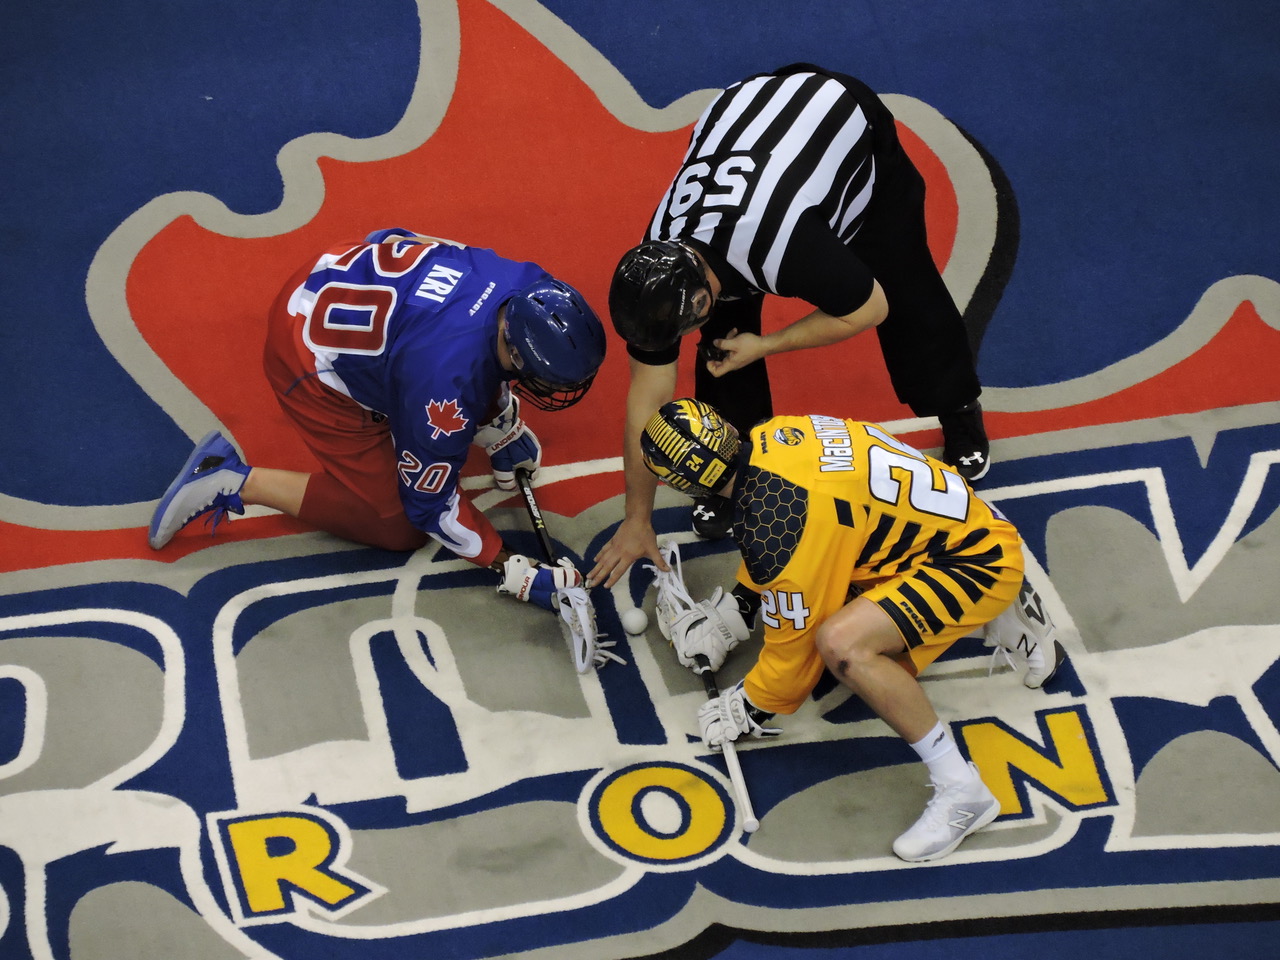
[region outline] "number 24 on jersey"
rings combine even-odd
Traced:
[[[805,603],[803,595],[800,591],[780,591],[766,590],[761,595],[761,617],[765,624],[776,629],[781,628],[785,620],[798,631],[806,629],[811,611]]]

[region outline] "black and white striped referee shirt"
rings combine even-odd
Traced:
[[[844,258],[853,256],[843,247],[861,227],[876,177],[872,125],[863,107],[842,81],[799,65],[773,74],[755,76],[728,87],[707,108],[695,126],[687,152],[650,225],[649,239],[700,241],[721,255],[753,288],[771,293],[799,297],[834,315],[844,315],[862,305],[871,293],[871,274],[865,267],[850,275]],[[829,272],[822,265],[833,258],[839,260]]]

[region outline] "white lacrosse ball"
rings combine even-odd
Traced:
[[[639,608],[632,608],[623,611],[620,616],[621,623],[628,635],[637,636],[645,632],[648,625],[648,617],[644,610]]]

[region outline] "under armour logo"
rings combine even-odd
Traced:
[[[693,516],[698,519],[710,519],[714,518],[714,513],[700,504],[693,509]]]
[[[976,463],[979,464],[983,462],[983,455],[979,452],[975,452],[974,454],[962,456],[959,459],[961,464],[968,466]]]
[[[970,811],[961,809],[955,811],[955,818],[948,822],[951,827],[962,831],[968,828],[969,824],[976,818],[977,814],[975,811]]]

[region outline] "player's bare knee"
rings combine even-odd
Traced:
[[[857,635],[837,618],[833,618],[819,626],[815,634],[815,648],[829,669],[842,680],[852,676],[871,654],[863,649],[857,641]]]
[[[832,635],[837,632],[833,628],[831,619],[819,625],[814,634],[814,642],[816,650],[828,666],[832,666],[833,660],[838,660],[839,656],[836,647],[837,637]]]

